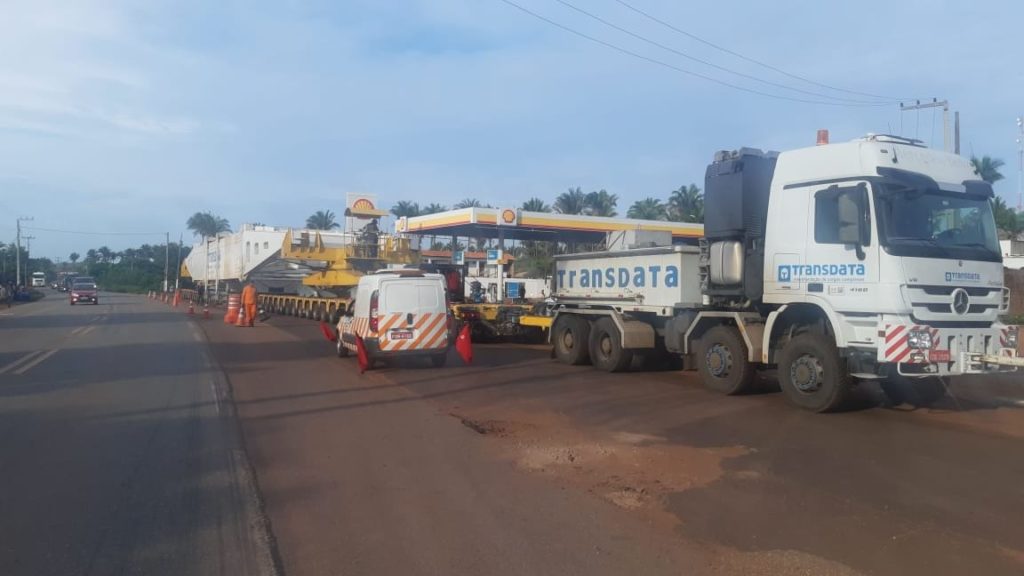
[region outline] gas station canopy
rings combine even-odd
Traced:
[[[524,211],[513,208],[465,208],[427,215],[397,219],[395,226],[396,233],[435,236],[445,236],[515,240],[552,241],[575,243],[598,243],[604,241],[608,233],[627,230],[650,231],[667,231],[672,234],[673,242],[679,244],[696,244],[699,238],[703,236],[703,225],[699,224],[619,218]]]

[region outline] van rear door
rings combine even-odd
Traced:
[[[396,278],[383,281],[380,290],[380,342],[381,350],[394,351],[443,348],[447,346],[447,329],[445,300],[443,284],[439,278],[425,277],[423,278]]]

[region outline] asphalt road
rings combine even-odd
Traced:
[[[884,406],[879,390],[865,386],[857,409],[842,414],[812,415],[789,406],[766,375],[764,394],[726,398],[705,391],[693,374],[672,371],[611,374],[554,363],[541,346],[477,346],[475,366],[463,367],[454,355],[443,370],[416,364],[381,368],[360,376],[352,359],[336,359],[313,321],[278,317],[251,330],[204,322],[215,355],[227,373],[286,574],[314,574],[1024,574],[1024,411],[1019,407],[1024,382],[1016,375],[993,383],[961,382],[952,389],[956,396],[930,408]]]
[[[207,574],[271,574],[275,571],[269,541],[222,374],[212,364],[200,331],[181,313],[134,296],[101,294],[100,305],[69,306],[64,295],[49,290],[43,301],[0,309],[0,572],[6,575]]]

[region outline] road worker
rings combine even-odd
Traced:
[[[244,311],[246,326],[253,327],[257,312],[257,291],[253,282],[249,280],[246,284],[241,293],[241,305]]]

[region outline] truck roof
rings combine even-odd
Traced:
[[[912,140],[889,136],[871,134],[851,141],[803,148],[780,153],[774,176],[773,188],[819,181],[834,181],[846,178],[870,177],[879,175],[879,168],[891,168],[928,175],[944,189],[962,191],[964,181],[980,179],[967,158],[947,152],[927,148]]]

